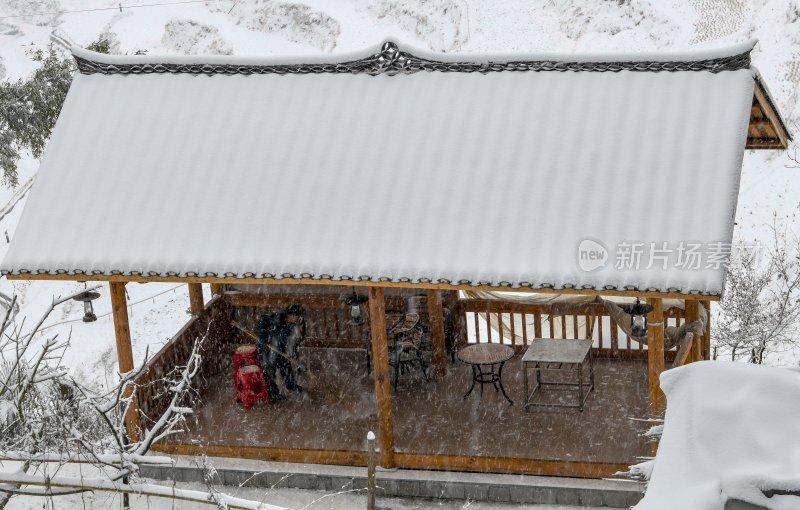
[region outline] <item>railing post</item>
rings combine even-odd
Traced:
[[[371,431],[369,431],[367,436],[368,450],[368,461],[367,484],[367,510],[375,510],[375,434]]]

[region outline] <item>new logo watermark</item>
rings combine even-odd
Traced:
[[[590,272],[604,266],[609,258],[609,253],[605,246],[598,242],[590,239],[585,239],[579,244],[578,251],[578,263],[580,268],[584,271]]]
[[[703,243],[686,241],[670,242],[657,242],[621,241],[614,247],[612,264],[616,270],[646,270],[657,269],[666,270],[672,268],[683,270],[714,270],[725,269],[731,257],[740,253],[750,254],[757,259],[761,251],[761,243],[729,243],[717,242]],[[601,243],[592,239],[583,239],[578,246],[578,264],[581,270],[589,272],[605,266],[613,254]]]

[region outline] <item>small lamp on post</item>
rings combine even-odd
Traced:
[[[633,337],[643,338],[647,336],[647,314],[651,312],[653,309],[652,305],[641,303],[638,297],[635,303],[626,307],[625,311],[630,314],[632,319],[631,324],[631,333]]]
[[[360,296],[356,294],[355,290],[353,290],[353,294],[343,299],[343,301],[346,306],[350,307],[350,316],[352,324],[361,324],[363,320],[363,315],[361,306],[369,300],[366,296]]]
[[[92,301],[100,297],[98,292],[92,290],[88,290],[73,297],[73,300],[84,303],[84,313],[83,322],[93,322],[98,319],[93,311]]]

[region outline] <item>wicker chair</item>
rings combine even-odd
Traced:
[[[389,365],[394,368],[394,388],[396,392],[400,374],[409,373],[416,367],[421,371],[427,383],[427,366],[422,353],[422,345],[424,333],[420,323],[419,314],[410,313],[402,316],[387,330],[389,341]]]

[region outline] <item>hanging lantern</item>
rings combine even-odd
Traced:
[[[84,313],[83,322],[93,322],[97,320],[97,318],[93,311],[92,301],[100,297],[100,295],[97,291],[88,290],[73,297],[73,300],[83,302],[84,306]]]
[[[360,296],[356,294],[355,289],[352,295],[343,299],[344,304],[350,308],[350,318],[352,323],[357,324],[361,324],[363,320],[362,305],[368,301],[367,296]]]
[[[643,338],[647,336],[647,314],[651,312],[653,309],[652,305],[641,303],[637,297],[635,304],[625,307],[625,311],[630,314],[632,319],[631,324],[631,333],[633,337]]]

